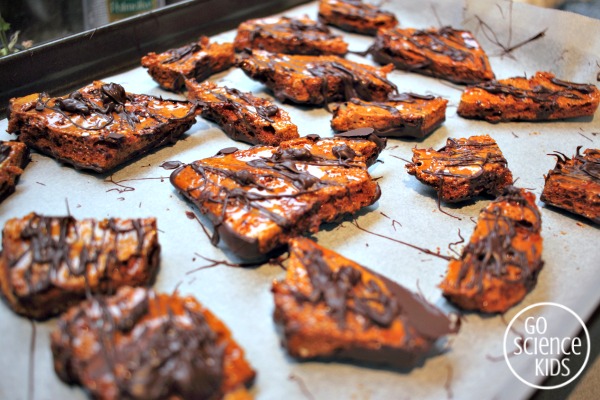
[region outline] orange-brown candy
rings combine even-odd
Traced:
[[[150,400],[157,399],[246,399],[251,398],[246,389],[254,381],[255,373],[245,358],[243,349],[235,342],[229,330],[219,319],[192,297],[181,297],[176,294],[158,294],[149,289],[122,287],[113,297],[100,296],[94,297],[71,309],[61,317],[51,336],[51,345],[56,373],[64,382],[79,384],[86,388],[95,399],[112,400],[125,398]]]
[[[462,95],[457,112],[460,116],[466,118],[481,119],[495,123],[505,121],[542,121],[594,115],[600,103],[600,91],[593,85],[573,83],[557,79],[554,75],[548,72],[537,72],[532,78],[518,77],[496,81],[488,82],[466,88]]]
[[[191,79],[200,82],[214,74],[232,67],[235,62],[235,55],[233,43],[211,43],[208,37],[202,36],[199,41],[179,48],[171,49],[159,54],[152,52],[142,58],[141,63],[156,82],[164,89],[177,92],[183,89],[185,85],[185,79]]]
[[[301,138],[284,142],[278,147],[256,146],[247,150],[225,149],[216,156],[196,161],[175,170],[171,176],[172,184],[204,213],[208,214],[215,226],[214,245],[221,237],[231,250],[239,256],[246,259],[260,258],[270,251],[286,244],[290,238],[306,232],[316,232],[322,222],[330,222],[347,213],[352,213],[375,202],[380,196],[379,186],[367,172],[367,163],[373,163],[381,150],[374,141],[360,139],[332,138],[322,138],[316,137]]]
[[[31,318],[44,319],[58,314],[84,299],[87,293],[109,293],[122,285],[144,286],[152,283],[159,267],[160,248],[155,218],[98,220],[88,219],[78,221],[71,217],[47,217],[32,213],[22,218],[9,219],[2,232],[2,252],[0,256],[0,288],[4,297],[15,312]]]
[[[29,161],[29,151],[26,145],[22,143],[13,141],[0,141],[0,202],[14,192],[17,183],[25,167]]]
[[[319,3],[319,10],[318,17],[321,22],[338,27],[343,30],[374,36],[380,28],[392,28],[396,26],[398,22],[394,14],[390,12],[382,10],[373,4],[363,2],[362,0],[321,0]]]
[[[586,149],[583,154],[580,154],[581,145],[573,157],[569,158],[560,153],[553,154],[558,159],[555,168],[549,171],[545,178],[545,185],[540,199],[546,203],[586,217],[600,225],[600,149]]]
[[[260,49],[275,53],[314,55],[334,55],[343,56],[347,53],[348,45],[339,35],[335,35],[324,25],[307,17],[292,18],[283,16],[249,20],[239,25],[234,43],[236,51],[242,51],[246,49]]]
[[[273,282],[275,308],[274,319],[283,329],[285,347],[292,356],[301,359],[324,358],[336,358],[358,360],[404,367],[411,367],[430,350],[434,342],[440,337],[458,331],[458,326],[439,310],[422,298],[383,276],[305,238],[295,238],[290,241],[290,258],[285,279]]]
[[[376,61],[382,64],[392,63],[399,69],[415,72],[444,79],[461,84],[476,83],[495,79],[486,54],[470,31],[457,30],[450,27],[438,29],[419,30],[411,28],[405,29],[396,28],[379,30],[375,42],[370,51]]]
[[[507,162],[495,141],[487,135],[456,139],[448,138],[445,146],[439,150],[413,148],[412,163],[406,164],[407,172],[425,184],[432,186],[438,193],[439,199],[448,202],[455,202],[471,199],[476,196],[483,193],[494,195],[499,195],[507,185],[511,185],[513,181],[512,174],[508,168]]]
[[[474,231],[468,244],[464,249],[460,258],[450,261],[447,274],[440,286],[445,297],[465,310],[475,310],[488,313],[503,313],[521,301],[536,284],[538,274],[543,266],[542,255],[541,216],[535,202],[535,194],[511,186],[505,189],[505,193],[481,211]]]
[[[97,172],[107,172],[126,162],[165,144],[176,140],[196,122],[195,117],[196,107],[188,101],[169,100],[147,95],[128,93],[122,86],[115,83],[106,84],[100,81],[96,81],[91,84],[66,96],[60,97],[50,97],[44,92],[10,100],[8,132],[19,135],[19,140],[30,147],[57,159],[81,169],[88,169]]]
[[[287,112],[267,99],[259,98],[248,92],[242,92],[234,88],[223,87],[207,81],[200,84],[188,80],[186,84],[188,89],[188,98],[200,106],[202,117],[216,122],[230,138],[253,144],[277,145],[286,140],[299,138],[297,126],[292,123]]]
[[[444,123],[447,100],[438,97],[418,95],[413,93],[403,93],[395,96],[384,102],[370,102],[354,98],[336,107],[331,122],[332,129],[337,132],[360,128],[371,127],[377,135],[388,137],[404,137],[423,138]]]
[[[346,60],[337,56],[314,56],[275,54],[260,50],[252,50],[252,52],[244,55],[239,64],[240,68],[251,78],[263,83],[274,92],[275,97],[281,101],[288,100],[300,104],[325,105],[331,102],[348,100],[353,97],[371,101],[385,101],[391,93],[397,92],[396,86],[385,77],[393,68],[392,64],[379,68]]]

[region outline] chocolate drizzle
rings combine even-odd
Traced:
[[[535,254],[535,248],[530,248],[535,258],[530,261],[527,252],[514,246],[514,240],[518,235],[527,236],[539,235],[541,228],[541,216],[537,207],[525,198],[521,189],[510,186],[505,189],[503,194],[481,212],[478,224],[486,224],[488,233],[474,241],[469,242],[463,250],[460,260],[460,270],[455,283],[456,287],[463,286],[468,289],[476,288],[479,293],[483,290],[484,280],[490,276],[501,279],[508,283],[516,283],[523,284],[528,289],[532,288],[536,281],[538,272],[543,264],[540,258],[542,254]],[[522,211],[509,214],[503,211],[503,207],[520,208]],[[518,276],[514,279],[508,277],[509,269],[518,269]],[[506,201],[508,206],[500,205]]]
[[[401,320],[404,327],[406,345],[410,345],[412,334],[416,333],[430,340],[434,340],[444,335],[458,331],[458,320],[452,321],[435,307],[405,288],[365,267],[359,267],[347,260],[348,265],[343,265],[334,271],[328,264],[321,249],[315,243],[308,246],[296,246],[292,250],[292,256],[296,256],[306,271],[311,284],[311,291],[308,295],[301,292],[296,288],[288,286],[297,301],[315,304],[324,303],[329,313],[342,329],[346,326],[346,320],[349,313],[362,316],[366,329],[373,325],[385,328],[390,326],[395,320]],[[366,274],[372,274],[372,278],[367,280]]]
[[[501,83],[497,81],[490,81],[473,86],[483,90],[491,94],[510,96],[519,99],[529,99],[537,103],[549,103],[548,109],[542,109],[541,114],[536,117],[540,119],[547,119],[549,115],[560,107],[557,102],[560,97],[577,100],[585,100],[582,96],[577,93],[588,94],[592,92],[592,85],[573,84],[557,80],[554,78],[550,81],[557,85],[565,87],[565,90],[556,90],[539,84],[531,89],[521,89],[509,84]]]
[[[375,43],[367,50],[377,62],[382,64],[393,63],[396,67],[404,70],[413,71],[450,80],[457,83],[472,83],[489,80],[494,76],[490,68],[485,54],[469,32],[454,29],[447,26],[440,29],[415,30],[392,29],[379,31]],[[449,63],[452,65],[441,67],[440,56],[445,64]],[[469,71],[460,71],[465,67]],[[461,65],[459,69],[455,64]]]
[[[190,301],[164,295],[156,295],[152,290],[123,288],[113,298],[95,297],[61,319],[53,339],[53,350],[61,378],[79,381],[78,373],[87,375],[86,383],[102,381],[102,386],[87,388],[96,394],[100,394],[99,390],[107,390],[115,398],[148,399],[172,398],[207,399],[221,398],[222,392],[225,348],[199,309],[191,308]],[[101,349],[92,347],[90,359],[80,360],[74,354],[84,337],[98,340]]]
[[[594,149],[586,149],[583,156],[580,152],[582,146],[577,146],[576,153],[571,159],[561,153],[557,152],[549,154],[557,158],[557,162],[552,174],[559,174],[572,177],[576,176],[580,179],[596,182],[596,183],[600,184],[600,150]]]
[[[261,81],[274,90],[276,98],[282,101],[288,99],[294,102],[326,106],[329,102],[350,100],[353,96],[367,100],[385,100],[390,93],[397,93],[397,86],[385,77],[385,73],[380,70],[372,70],[362,64],[351,62],[337,56],[291,56],[280,54],[273,54],[256,50],[249,54],[246,54],[240,63],[240,67],[252,78]],[[284,87],[281,81],[288,78],[296,80],[301,79],[300,75],[308,78],[319,78],[320,87],[318,92],[308,92],[308,99],[298,99],[295,91],[288,87],[289,83]],[[316,85],[315,80],[311,79],[311,85]]]
[[[365,161],[357,157],[357,153],[343,140],[333,144],[330,156],[322,156],[314,153],[307,147],[276,148],[264,147],[265,153],[269,150],[271,154],[244,160],[245,156],[236,157],[230,169],[225,162],[214,163],[201,160],[175,170],[171,176],[171,182],[206,213],[206,204],[217,204],[221,206],[209,214],[216,230],[210,241],[215,245],[219,242],[221,232],[225,232],[227,240],[246,241],[250,240],[234,231],[225,222],[229,207],[239,207],[247,211],[252,210],[280,227],[285,234],[294,230],[298,221],[298,213],[287,213],[270,208],[279,202],[288,203],[290,199],[297,199],[297,204],[303,204],[308,199],[301,196],[315,194],[326,187],[336,187],[349,195],[352,191],[344,184],[328,178],[326,173],[320,178],[306,171],[311,166],[320,166],[336,168],[366,170]],[[177,181],[179,173],[191,170],[196,174],[199,184],[183,188]],[[254,251],[254,241],[237,252]],[[244,258],[256,258],[255,254],[251,256],[244,253]],[[308,209],[301,212],[311,213],[316,212]]]
[[[302,19],[282,17],[274,23],[268,23],[260,21],[252,26],[252,30],[249,34],[249,42],[251,48],[256,48],[259,44],[263,44],[262,39],[288,40],[284,35],[287,34],[291,35],[289,46],[291,47],[290,53],[301,54],[322,54],[324,52],[315,47],[314,42],[318,43],[330,40],[341,39],[340,35],[334,35],[327,26],[319,22],[310,20],[306,18]]]
[[[39,94],[35,107],[36,111],[41,112],[48,109],[60,114],[78,129],[89,131],[101,131],[107,129],[117,121],[116,116],[126,122],[132,130],[140,123],[139,117],[152,118],[163,124],[169,122],[188,118],[195,113],[196,106],[192,105],[191,109],[182,118],[166,117],[151,111],[148,105],[148,100],[159,99],[153,96],[143,95],[143,101],[138,100],[135,95],[126,93],[124,88],[120,85],[115,83],[108,83],[89,91],[89,95],[84,95],[83,91],[74,91],[65,98],[52,98],[43,92]],[[89,117],[99,116],[104,123],[94,123],[89,126],[84,126],[73,119],[74,115],[83,116],[85,121]],[[108,140],[117,141],[123,139],[125,135],[110,130],[104,137]],[[177,100],[163,100],[161,97],[160,101],[185,104],[190,102]],[[101,106],[96,103],[100,100]],[[52,107],[48,104],[53,101]],[[131,109],[134,103],[135,108]]]
[[[170,53],[170,57],[167,58],[161,61],[161,64],[166,64],[178,62],[183,62],[189,58],[195,53],[202,50],[202,46],[197,43],[192,43],[190,44],[179,48],[167,50],[167,53]]]
[[[483,192],[495,195],[500,194],[505,186],[512,183],[512,175],[508,169],[507,162],[494,140],[487,136],[456,140],[448,137],[446,145],[437,151],[430,149],[426,151],[414,149],[412,163],[405,164],[409,174],[414,175],[420,180],[432,186],[437,190],[439,198],[445,201],[459,201],[471,198]],[[466,185],[466,190],[459,190],[462,185]]]
[[[91,220],[89,228],[94,238],[80,244],[82,227],[73,217],[49,217],[33,214],[26,221],[25,226],[20,233],[20,239],[24,245],[23,249],[17,254],[9,258],[9,268],[21,268],[24,262],[28,264],[24,272],[24,278],[26,287],[17,294],[23,299],[32,298],[39,293],[43,293],[51,288],[56,275],[64,274],[60,271],[64,266],[72,278],[83,277],[88,291],[88,277],[95,271],[99,274],[98,281],[110,279],[108,275],[112,273],[110,266],[118,264],[118,245],[123,235],[135,233],[136,247],[133,257],[141,257],[143,249],[146,232],[141,220],[133,220],[126,226],[114,219],[107,220],[105,226],[99,226],[96,221]],[[98,229],[103,229],[104,233],[101,238],[96,237]],[[109,238],[113,243],[108,242]]]

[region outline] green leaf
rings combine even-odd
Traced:
[[[10,30],[10,24],[3,19],[0,14],[0,29],[1,31],[6,32]]]

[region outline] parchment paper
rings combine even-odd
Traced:
[[[35,153],[15,192],[0,205],[0,224],[33,211],[49,215],[65,215],[68,207],[75,218],[133,217],[158,216],[163,259],[155,289],[170,292],[181,282],[180,294],[193,294],[227,323],[258,373],[254,391],[258,399],[308,399],[307,390],[315,399],[387,399],[488,398],[511,399],[527,397],[531,390],[512,375],[504,361],[489,361],[502,355],[502,339],[506,326],[499,316],[485,317],[470,313],[457,336],[448,339],[449,351],[425,360],[423,364],[407,372],[342,363],[298,362],[286,355],[272,321],[273,304],[270,289],[272,280],[284,276],[282,269],[268,265],[254,269],[218,267],[187,273],[208,263],[195,254],[226,261],[229,254],[211,246],[198,223],[185,217],[190,205],[175,193],[159,164],[167,159],[188,162],[213,155],[224,146],[249,147],[229,139],[217,126],[200,118],[182,141],[155,152],[105,177],[78,171]],[[554,158],[545,155],[556,150],[571,156],[578,145],[599,148],[600,116],[548,123],[505,123],[496,125],[462,119],[455,114],[462,88],[447,82],[397,70],[388,76],[403,91],[440,95],[450,100],[445,124],[423,141],[391,139],[371,173],[378,178],[383,194],[377,203],[358,214],[358,222],[364,228],[449,255],[448,244],[458,240],[458,229],[468,241],[474,226],[472,220],[489,199],[445,208],[461,221],[438,212],[435,193],[405,172],[403,158],[410,159],[412,146],[440,148],[448,137],[462,137],[488,133],[498,142],[520,187],[531,188],[539,198],[546,172],[554,166]],[[402,1],[389,1],[384,6],[396,13],[402,26],[422,28],[444,25],[471,28],[487,52],[498,79],[549,69],[562,79],[591,83],[598,81],[600,44],[600,21],[572,14],[517,4],[501,1]],[[575,310],[585,321],[600,301],[599,231],[590,222],[558,210],[545,207],[538,201],[542,210],[545,265],[535,289],[521,303],[506,314],[506,321],[527,305],[542,301],[558,302]],[[0,308],[0,399],[26,399],[31,388],[35,399],[84,399],[84,391],[61,384],[53,370],[48,337],[56,322],[37,323],[32,371],[29,362],[32,328],[29,320],[16,316],[3,304]],[[361,232],[348,221],[324,226],[315,238],[322,244],[401,283],[412,290],[420,290],[426,298],[448,312],[454,310],[441,296],[437,285],[446,271],[446,262],[391,241]],[[321,109],[283,104],[302,134],[331,135],[329,114]],[[177,97],[160,89],[141,67],[104,80],[122,84],[127,91]],[[211,80],[266,97],[273,98],[263,86],[247,78],[240,70],[233,69],[215,76]],[[366,50],[373,38],[343,32],[353,50]],[[316,2],[287,11],[287,14],[317,16]],[[573,335],[580,329],[569,320],[548,335]],[[544,31],[546,36],[508,52],[504,51]],[[6,133],[7,121],[0,121],[0,139],[14,138]],[[233,30],[214,37],[217,41],[233,40]],[[372,60],[349,54],[349,59],[370,64]],[[27,386],[29,373],[34,373],[34,387]],[[130,189],[105,181],[110,178]]]

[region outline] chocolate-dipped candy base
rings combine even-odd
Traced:
[[[221,152],[216,156],[196,161],[175,170],[170,177],[175,188],[196,205],[202,213],[206,213],[215,225],[214,245],[222,238],[229,248],[240,257],[247,259],[264,258],[267,253],[286,244],[289,239],[307,232],[316,232],[322,222],[331,222],[347,213],[353,213],[364,207],[374,203],[380,196],[380,188],[367,171],[368,163],[374,162],[381,149],[382,139],[322,138],[311,136],[283,142],[279,147],[257,146],[244,150]]]
[[[255,373],[244,357],[244,352],[234,340],[225,325],[192,297],[181,297],[177,295],[158,294],[148,289],[123,287],[112,297],[99,296],[91,298],[80,305],[72,308],[59,319],[56,329],[51,333],[51,345],[56,373],[64,382],[83,386],[94,399],[112,400],[121,399],[157,400],[162,399],[249,399],[246,387],[252,384]]]
[[[597,224],[600,224],[600,149],[587,149],[581,154],[581,146],[579,146],[574,156],[570,158],[561,153],[556,152],[553,154],[557,159],[554,169],[549,171],[545,178],[545,184],[540,199],[547,204],[558,207],[590,219]]]
[[[502,313],[519,303],[536,284],[538,275],[543,265],[542,256],[541,215],[535,203],[535,195],[525,190],[510,186],[505,189],[504,194],[491,203],[481,211],[474,231],[469,242],[463,250],[460,258],[450,261],[447,274],[440,286],[445,297],[464,310],[475,310],[488,313]]]
[[[458,331],[458,319],[453,320],[422,298],[383,276],[305,238],[295,238],[290,241],[290,258],[285,279],[273,282],[273,289],[275,305],[274,319],[283,331],[285,348],[292,356],[301,359],[317,358],[351,360],[402,367],[412,367],[430,351],[435,341],[441,337]]]

